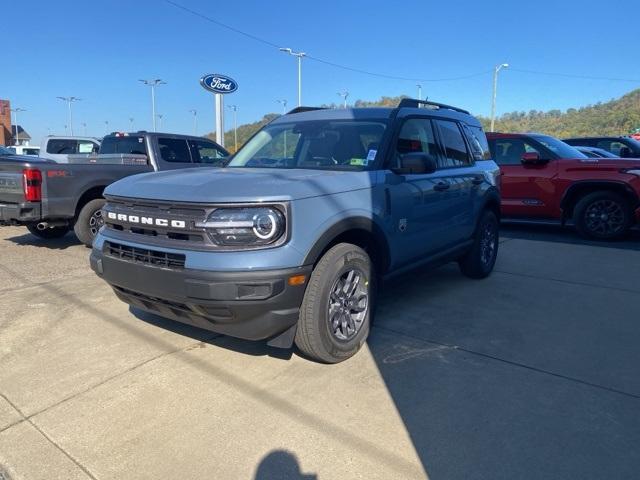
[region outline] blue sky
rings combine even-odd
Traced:
[[[526,7],[522,2],[474,1],[441,2],[427,1],[297,1],[289,0],[217,2],[202,0],[174,0],[182,5],[279,45],[304,51],[318,58],[364,70],[405,77],[431,79],[456,77],[490,71],[495,64],[507,62],[513,67],[501,73],[497,111],[563,109],[609,100],[640,86],[640,39],[635,1],[539,1]],[[140,78],[161,78],[168,82],[157,91],[157,111],[163,114],[163,131],[192,133],[194,120],[188,110],[198,109],[199,134],[213,130],[213,98],[197,82],[204,73],[226,73],[240,84],[237,92],[226,97],[227,104],[238,104],[238,123],[258,120],[264,113],[281,111],[276,99],[286,98],[293,107],[297,97],[297,74],[295,59],[273,48],[227,30],[170,5],[164,0],[24,0],[4,4],[5,59],[0,80],[0,96],[29,111],[22,113],[19,121],[36,140],[49,132],[61,134],[67,121],[66,107],[56,96],[78,96],[84,100],[74,105],[75,134],[82,134],[81,122],[86,122],[88,135],[102,135],[108,130],[129,130],[129,117],[135,117],[135,129],[151,129],[150,91],[136,80]],[[383,95],[416,95],[415,81],[399,81],[346,71],[307,59],[303,66],[303,104],[310,105],[341,101],[336,92],[347,88],[351,99],[376,99]],[[423,92],[433,100],[458,105],[478,114],[489,114],[491,95],[490,73],[463,80],[423,83]],[[635,82],[587,79],[526,73],[521,70],[639,80]],[[233,125],[228,111],[225,125],[227,130]]]

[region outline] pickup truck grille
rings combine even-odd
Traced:
[[[139,248],[108,241],[104,243],[104,253],[109,256],[135,263],[139,263],[163,268],[178,269],[184,269],[186,255]]]

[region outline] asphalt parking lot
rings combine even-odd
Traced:
[[[18,228],[0,228],[0,479],[136,479],[140,478],[299,479],[638,478],[640,458],[640,233],[625,242],[605,244],[580,241],[571,231],[538,227],[506,227],[495,273],[485,281],[472,281],[461,276],[453,265],[411,275],[385,286],[368,346],[353,359],[335,366],[314,364],[297,355],[205,332],[128,309],[87,267],[88,251],[70,235],[49,245]]]

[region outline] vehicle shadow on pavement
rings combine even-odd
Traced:
[[[129,307],[130,312],[137,318],[145,322],[156,326],[193,339],[199,341],[238,352],[243,354],[255,356],[267,356],[280,359],[287,360],[291,358],[293,354],[293,349],[285,349],[270,347],[264,342],[255,342],[242,340],[209,331],[168,319],[159,316],[134,307]]]
[[[640,251],[640,229],[636,228],[632,229],[628,236],[616,241],[604,241],[590,240],[582,238],[578,234],[573,228],[556,225],[501,224],[501,234],[502,238],[509,238],[525,240],[541,241],[612,248],[632,250]]]
[[[274,480],[278,479],[297,480],[317,480],[318,476],[315,474],[307,474],[302,472],[297,457],[292,452],[281,450],[274,450],[263,458],[257,468],[254,480]]]
[[[62,250],[82,244],[72,232],[69,233],[63,237],[55,239],[41,239],[27,232],[23,235],[21,235],[7,238],[6,240],[20,246],[30,246],[46,248],[54,250]]]

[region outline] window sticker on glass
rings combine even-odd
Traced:
[[[366,166],[368,162],[368,160],[359,158],[354,158],[350,159],[350,165],[355,166]]]
[[[372,162],[374,161],[377,153],[377,150],[375,149],[370,149],[367,156],[367,163]]]

